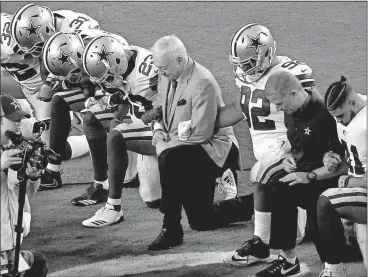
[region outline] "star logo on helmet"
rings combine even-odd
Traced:
[[[54,60],[58,60],[60,63],[60,68],[62,68],[65,64],[69,64],[71,65],[73,64],[71,60],[70,59],[71,54],[72,56],[72,52],[68,54],[64,53],[62,49],[60,49],[60,56],[57,58],[53,58]]]
[[[14,110],[20,109],[21,108],[19,102],[14,99],[13,102],[9,103],[14,106]]]
[[[260,34],[257,34],[259,35],[255,38],[252,37],[248,35],[247,36],[250,41],[250,42],[247,46],[246,48],[254,48],[257,53],[258,51],[260,46],[266,46],[265,44],[260,41]]]
[[[42,26],[40,25],[35,26],[32,20],[33,19],[31,19],[28,27],[22,27],[22,29],[24,29],[27,33],[28,31],[28,37],[26,38],[32,37],[30,36],[35,35],[37,37],[39,37],[38,32],[37,33],[38,29]]]
[[[106,52],[105,46],[103,45],[101,49],[101,52],[93,52],[93,53],[97,54],[99,59],[98,58],[97,64],[101,63],[104,60],[109,63],[108,58],[109,56],[113,54],[113,52]]]

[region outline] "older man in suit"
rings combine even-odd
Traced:
[[[163,105],[163,118],[153,124],[153,143],[159,156],[159,166],[162,189],[161,211],[164,215],[163,228],[159,236],[148,246],[148,250],[158,250],[167,249],[182,243],[183,239],[183,232],[181,224],[181,211],[183,206],[187,215],[190,227],[195,230],[208,230],[217,228],[222,224],[213,208],[214,186],[215,180],[224,168],[233,168],[238,162],[238,143],[234,136],[232,128],[226,128],[215,131],[215,122],[218,109],[224,104],[221,94],[220,88],[211,72],[188,56],[184,44],[174,35],[159,38],[152,48],[154,65],[159,69],[158,93]],[[253,209],[252,203],[247,203],[248,208],[243,207],[244,215],[249,221]],[[250,215],[246,215],[248,210]]]

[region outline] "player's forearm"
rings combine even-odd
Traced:
[[[215,125],[216,128],[222,128],[232,126],[244,119],[244,116],[241,110],[236,103],[232,103],[232,104],[227,105],[219,110],[217,114]]]
[[[347,187],[353,188],[354,187],[367,188],[367,181],[362,177],[353,177],[349,178],[346,188]]]
[[[317,169],[313,170],[316,174],[316,180],[322,180],[338,176],[343,174],[347,174],[349,166],[348,165],[344,163],[334,172],[329,172],[324,166]]]
[[[362,177],[350,177],[347,181],[347,187],[353,188],[354,187],[367,188],[367,173],[364,173],[366,174]]]

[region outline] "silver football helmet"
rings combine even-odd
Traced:
[[[229,61],[233,66],[233,70],[236,76],[241,80],[247,82],[253,82],[259,79],[271,65],[276,49],[276,43],[268,29],[260,24],[254,23],[242,27],[234,34],[231,43],[231,47],[229,55]]]
[[[83,41],[80,36],[74,33],[66,33],[58,32],[51,36],[47,41],[44,46],[42,59],[46,69],[56,78],[62,81],[66,80],[72,83],[77,83],[81,80],[83,71],[82,73],[83,64],[82,60],[84,49],[84,45]]]
[[[36,57],[40,56],[44,42],[52,35],[55,33],[55,25],[54,18],[53,14],[49,8],[40,6],[36,4],[27,4],[18,10],[13,17],[11,25],[12,36],[19,46],[22,51],[26,53],[29,53]]]
[[[126,50],[121,42],[115,38],[109,35],[102,35],[93,39],[86,45],[83,57],[83,67],[86,73],[90,76],[90,80],[95,83],[104,85],[107,88],[120,88],[127,83],[122,76],[126,71],[128,67],[128,63]]]

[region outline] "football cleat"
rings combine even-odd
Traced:
[[[270,254],[270,250],[267,244],[263,243],[261,239],[257,236],[253,236],[253,238],[243,243],[240,249],[238,249],[233,252],[227,257],[224,260],[224,262],[230,265],[239,266],[248,266],[260,262],[264,262],[268,263],[272,261]]]
[[[226,196],[225,199],[226,200],[232,199],[236,197],[238,193],[238,190],[235,178],[233,173],[231,169],[227,169],[223,174],[221,178],[216,178],[216,182],[218,186],[219,193],[225,193]]]
[[[93,184],[92,184],[88,187],[86,192],[81,196],[74,198],[71,202],[73,205],[83,207],[97,204],[102,202],[106,202],[108,197],[108,190],[103,188],[102,184],[94,182]]]
[[[252,276],[257,277],[280,277],[293,276],[300,273],[300,264],[298,258],[296,258],[295,264],[292,264],[287,261],[283,256],[279,255],[278,259],[273,261],[271,265],[265,269]]]
[[[41,183],[39,187],[39,188],[40,191],[45,190],[49,190],[56,189],[62,187],[62,183],[61,176],[62,172],[61,171],[59,172],[53,171],[46,168],[47,169],[44,169],[41,175]]]
[[[108,203],[106,205],[102,207],[90,218],[82,222],[82,225],[86,227],[99,228],[118,223],[123,221],[124,219],[123,211],[122,210],[118,211],[115,211],[113,205],[112,205]]]
[[[183,242],[183,230],[181,227],[177,230],[172,230],[162,229],[160,233],[156,239],[149,245],[148,244],[147,250],[152,251],[167,250],[171,248],[182,244]]]

